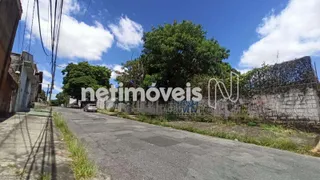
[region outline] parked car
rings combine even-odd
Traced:
[[[86,112],[97,112],[97,108],[95,104],[87,104],[84,108],[83,110]]]

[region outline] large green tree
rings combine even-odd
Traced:
[[[216,39],[206,37],[206,33],[200,25],[197,25],[189,21],[184,21],[180,23],[175,22],[172,24],[165,24],[152,29],[150,32],[145,33],[143,38],[144,42],[143,50],[140,59],[142,62],[144,69],[145,82],[149,80],[156,80],[158,86],[170,87],[185,86],[185,82],[189,82],[197,75],[206,75],[214,77],[223,77],[227,76],[227,70],[231,69],[230,65],[222,61],[229,57],[229,50],[219,45]]]
[[[123,71],[120,76],[119,76],[115,79],[119,82],[122,82],[124,87],[137,87],[141,86],[142,83],[144,78],[144,70],[142,62],[139,58],[137,59],[132,60],[125,62],[127,63],[122,64],[123,66]]]
[[[69,95],[64,92],[61,92],[57,94],[56,97],[57,101],[59,105],[64,104],[64,105],[68,104],[69,100]]]
[[[87,62],[81,62],[77,64],[70,63],[62,72],[64,76],[63,81],[63,87],[64,93],[65,93],[71,96],[70,97],[77,99],[81,99],[81,88],[85,88],[90,87],[94,89],[95,90],[99,88],[100,87],[104,87],[109,88],[110,86],[109,81],[111,74],[111,70],[103,66],[97,66],[91,65]]]

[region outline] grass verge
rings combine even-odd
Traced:
[[[71,155],[72,163],[72,168],[74,173],[75,179],[87,179],[91,178],[95,176],[97,171],[96,168],[95,164],[91,161],[89,160],[86,149],[85,148],[81,143],[72,133],[69,129],[65,121],[60,114],[54,112],[53,117],[54,122],[55,126],[59,129],[62,134],[64,140]]]
[[[166,127],[170,127],[176,129],[183,130],[200,134],[216,137],[227,139],[236,140],[242,142],[254,144],[258,145],[263,146],[285,150],[297,153],[320,157],[320,155],[316,153],[311,152],[312,146],[304,145],[300,145],[296,143],[292,140],[287,138],[279,137],[281,138],[265,137],[256,137],[236,134],[234,133],[218,131],[201,129],[189,125],[179,124],[171,124],[166,117],[158,116],[154,116],[138,115],[134,116],[123,113],[117,113],[117,116],[129,119],[147,123]],[[278,129],[274,126],[266,126],[263,128],[270,128],[275,131],[284,131],[283,129]],[[99,112],[107,115],[109,114],[103,111]]]

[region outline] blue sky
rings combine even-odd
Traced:
[[[260,66],[263,62],[270,64],[289,60],[310,54],[315,62],[320,61],[320,12],[317,7],[320,7],[320,0],[254,0],[243,0],[239,1],[229,0],[174,0],[151,1],[147,0],[128,1],[122,0],[91,0],[65,0],[64,11],[62,22],[61,33],[56,80],[55,94],[62,90],[62,77],[61,70],[67,63],[72,62],[88,61],[92,64],[106,66],[112,69],[121,69],[120,64],[134,57],[139,56],[143,43],[141,39],[142,33],[148,31],[154,26],[165,23],[171,23],[175,21],[190,20],[197,24],[201,24],[206,31],[208,38],[214,37],[223,46],[231,50],[231,55],[226,61],[236,68],[244,72],[251,68]],[[45,83],[50,82],[50,69],[49,58],[43,53],[39,39],[38,21],[35,17],[33,21],[31,40],[30,39],[33,0],[22,0],[22,4],[24,11],[16,36],[13,51],[19,53],[24,49],[28,51],[29,47],[40,70],[44,71],[45,77]],[[48,0],[40,0],[40,17],[41,27],[45,43],[45,47],[49,47],[48,34]],[[26,24],[25,44],[22,46],[23,33]],[[28,1],[29,7],[27,12]]]

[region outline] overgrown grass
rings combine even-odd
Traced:
[[[50,180],[51,178],[51,174],[49,173],[44,173],[46,174],[42,174],[39,179],[40,180]]]
[[[112,116],[117,116],[118,114],[118,113],[114,111],[110,111],[101,109],[98,109],[98,112]]]
[[[292,134],[296,131],[295,130],[286,128],[282,126],[278,125],[268,124],[261,124],[260,126],[262,129],[277,133]]]
[[[313,148],[311,146],[303,145],[299,145],[292,140],[288,138],[280,137],[282,138],[262,137],[255,137],[237,134],[229,132],[216,131],[212,130],[207,130],[194,127],[189,125],[181,124],[171,124],[169,120],[165,117],[161,116],[152,116],[140,114],[141,115],[132,116],[125,113],[118,113],[117,116],[125,118],[139,121],[151,124],[178,129],[205,135],[222,138],[226,139],[237,140],[241,142],[249,143],[268,147],[275,148],[288,151],[320,157],[320,155],[309,151]],[[284,127],[273,125],[264,125],[262,129],[267,129],[271,131],[280,132],[284,132],[288,133],[294,130],[289,129],[285,129]],[[209,121],[209,118],[201,118],[204,120],[200,122],[212,122],[212,120]],[[231,125],[235,125],[235,123],[231,121],[227,122],[223,124]],[[252,120],[248,122],[253,122]]]
[[[67,147],[71,155],[72,161],[72,168],[74,173],[75,179],[88,179],[95,176],[97,171],[96,168],[95,164],[91,161],[89,160],[86,149],[85,148],[81,143],[72,133],[69,129],[65,121],[60,114],[59,114],[55,112],[53,115],[54,123],[56,127],[60,130],[63,136],[63,138],[67,145]]]

